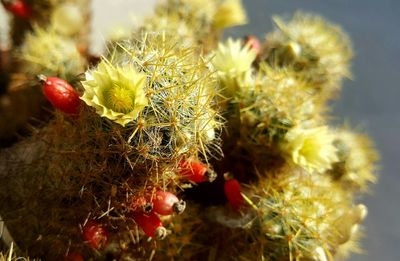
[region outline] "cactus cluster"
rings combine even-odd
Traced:
[[[220,40],[222,29],[246,23],[247,18],[239,0],[208,1],[169,0],[157,5],[155,15],[144,19],[144,24],[131,32],[127,38],[109,40],[107,52],[83,74],[85,52],[77,52],[75,23],[65,30],[57,28],[69,19],[56,13],[46,28],[37,27],[22,46],[21,53],[24,74],[32,76],[40,73],[45,95],[54,107],[51,118],[22,141],[0,153],[0,213],[18,248],[31,256],[51,260],[313,260],[327,261],[358,251],[357,242],[363,232],[362,223],[367,213],[367,207],[357,202],[359,194],[365,192],[376,179],[378,156],[371,141],[363,134],[353,132],[350,128],[329,126],[329,102],[338,93],[343,77],[349,76],[350,43],[346,34],[338,27],[315,15],[299,13],[290,21],[275,17],[277,28],[261,43],[256,38]],[[58,10],[76,10],[77,2],[72,2],[66,7],[52,1],[42,1]],[[52,61],[44,66],[42,57]]]

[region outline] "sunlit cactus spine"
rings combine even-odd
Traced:
[[[28,260],[26,261],[33,260],[28,257],[19,255],[22,253],[16,253],[21,251],[18,248],[16,252],[16,247],[14,244],[10,244],[12,245],[7,249],[4,251],[0,251],[0,261],[18,260],[19,259]]]

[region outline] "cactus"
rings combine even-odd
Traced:
[[[83,58],[76,48],[75,43],[68,38],[60,36],[60,35],[53,31],[46,31],[40,28],[35,28],[32,34],[29,34],[26,39],[24,46],[22,47],[20,56],[23,63],[21,70],[28,75],[37,75],[42,74],[62,77],[70,81],[73,80],[76,75],[83,71],[85,62]]]
[[[360,191],[363,192],[368,191],[368,184],[375,183],[377,179],[375,175],[377,171],[376,163],[378,159],[378,155],[373,146],[369,138],[365,135],[353,132],[347,129],[337,131],[334,143],[338,150],[339,161],[335,163],[331,172],[330,173],[335,181],[339,182],[346,189],[354,190],[356,192]]]
[[[61,5],[57,2],[44,1],[48,7],[57,10],[46,27],[35,27],[33,33],[27,36],[20,55],[25,75],[52,74],[44,83],[46,96],[55,107],[51,118],[27,138],[0,154],[0,199],[0,212],[11,236],[6,245],[16,245],[30,256],[53,260],[268,260],[332,260],[359,251],[358,242],[364,231],[362,223],[367,214],[367,206],[358,203],[360,193],[365,192],[376,179],[378,156],[370,139],[347,128],[330,127],[329,102],[338,93],[343,77],[349,76],[350,42],[342,30],[317,16],[299,13],[289,22],[275,18],[278,28],[266,37],[262,49],[255,36],[249,37],[253,42],[234,39],[218,42],[223,28],[245,23],[246,16],[238,0],[204,1],[169,0],[157,6],[155,16],[144,18],[144,23],[124,38],[109,40],[107,52],[90,69],[84,69],[87,54],[77,51],[76,42],[78,20],[68,28],[59,28],[68,17],[60,17],[61,10],[79,11],[75,5]],[[41,56],[54,62],[41,64]],[[61,85],[55,90],[52,82]],[[61,95],[65,89],[70,95]]]
[[[140,111],[135,109],[135,116],[131,118],[131,134],[129,138],[129,142],[133,150],[139,155],[156,160],[161,159],[173,160],[186,153],[202,154],[204,158],[211,152],[218,153],[218,146],[213,146],[212,141],[219,136],[215,133],[221,126],[219,113],[213,107],[217,93],[213,74],[208,70],[206,61],[198,55],[198,50],[191,48],[179,47],[172,36],[165,34],[145,34],[140,38],[117,45],[115,50],[111,52],[109,61],[104,61],[119,68],[131,67],[144,76],[146,82],[143,87],[135,89],[135,104],[138,99],[139,92],[143,92],[140,97],[142,101]],[[112,81],[120,88],[125,88],[123,82]],[[87,97],[85,92],[83,98],[89,105]],[[90,82],[84,82],[83,86],[87,89],[86,85]],[[103,110],[103,116],[110,118]],[[93,75],[101,74],[94,70]],[[107,73],[112,76],[111,69]],[[105,95],[112,95],[112,91],[108,93]],[[108,97],[111,103],[112,98]]]
[[[337,93],[343,77],[350,77],[349,62],[352,57],[352,50],[349,38],[340,28],[339,26],[329,23],[319,16],[297,12],[291,20],[287,22],[279,16],[274,18],[277,28],[274,32],[268,35],[265,44],[266,59],[273,66],[292,68],[296,73],[298,77],[304,79],[310,83],[316,92],[320,92],[329,96]]]

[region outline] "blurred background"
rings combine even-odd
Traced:
[[[228,30],[224,36],[241,37],[248,34],[253,34],[261,38],[274,27],[270,17],[275,14],[290,16],[296,9],[321,14],[329,20],[342,26],[352,38],[355,55],[353,66],[354,79],[346,81],[340,99],[333,104],[334,124],[341,125],[348,123],[353,127],[366,132],[371,136],[381,154],[381,171],[378,185],[373,186],[370,194],[359,200],[368,206],[369,214],[365,223],[367,235],[363,240],[362,244],[365,254],[351,256],[350,261],[375,261],[379,260],[394,261],[400,261],[400,183],[400,143],[400,68],[400,1],[395,0],[243,0],[249,19],[248,25]],[[142,17],[151,13],[155,0],[93,0],[92,51],[96,53],[101,53],[103,49],[103,41],[111,32],[111,28],[136,26]],[[0,8],[0,42],[6,44],[7,40],[6,15]]]

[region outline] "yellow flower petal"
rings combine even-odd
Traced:
[[[290,130],[285,136],[286,142],[282,147],[292,162],[311,172],[315,171],[322,172],[331,168],[333,163],[338,161],[337,150],[333,144],[335,137],[328,129],[326,126],[309,129],[295,128]]]
[[[141,111],[148,105],[148,99],[146,98],[144,89],[146,80],[146,75],[138,72],[131,66],[121,67],[114,67],[104,60],[103,60],[94,71],[87,73],[87,80],[82,82],[85,92],[81,99],[88,105],[94,107],[99,115],[110,119],[123,126],[136,119]]]

